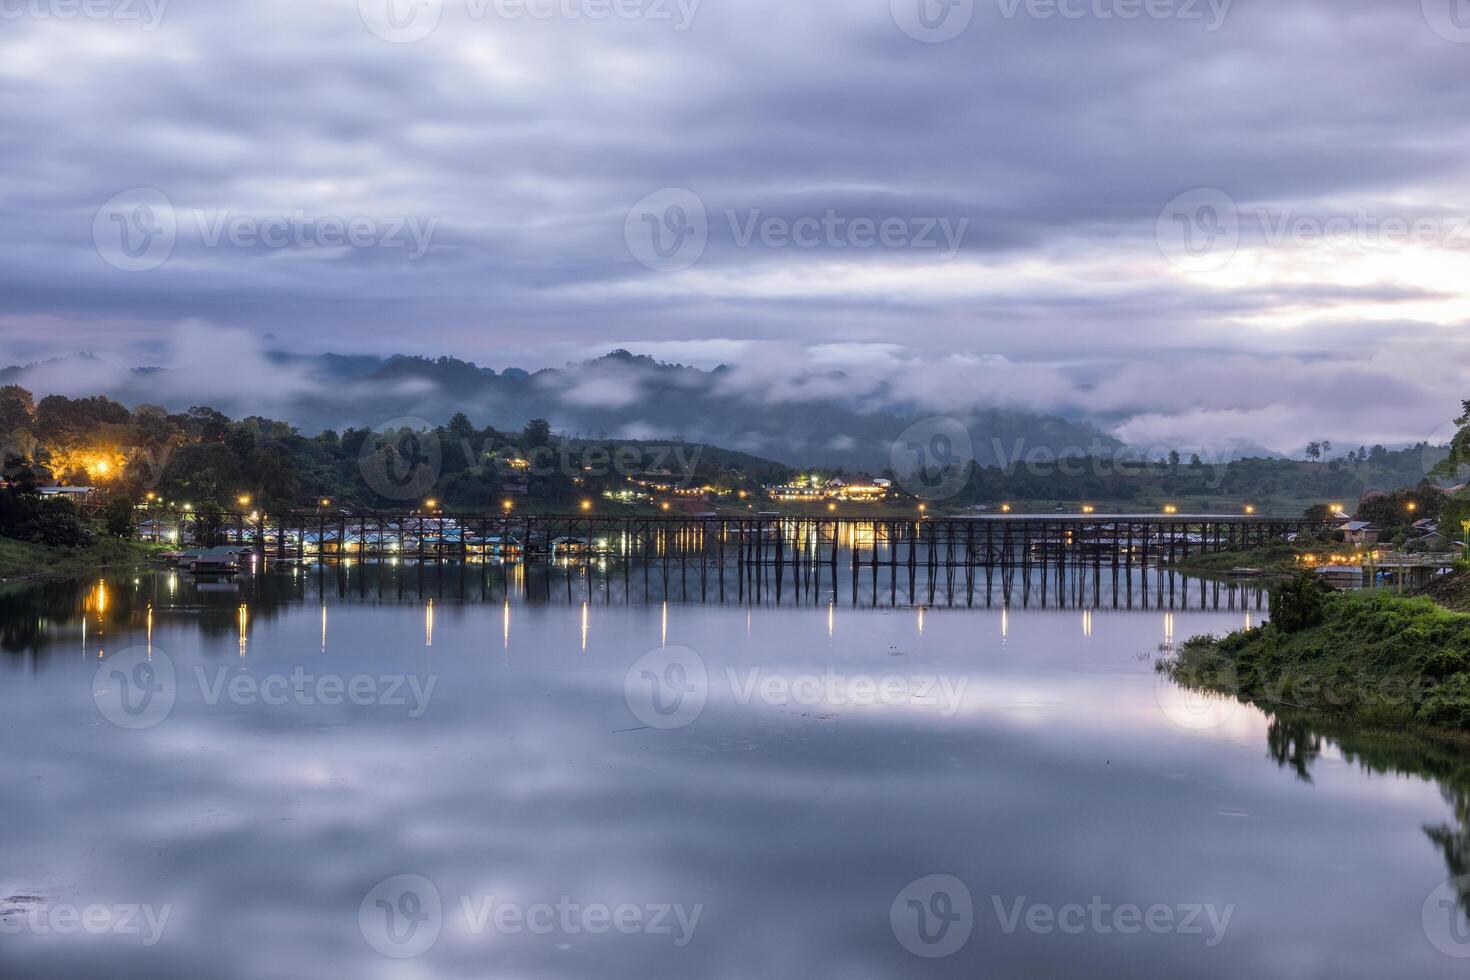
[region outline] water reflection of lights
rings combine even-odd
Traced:
[[[503,604],[503,649],[508,650],[509,642],[511,618],[511,608],[508,595]]]
[[[667,646],[668,607],[666,599],[661,605],[661,646]]]
[[[433,601],[432,598],[427,601],[425,609],[425,647],[432,647],[433,643],[434,614]]]
[[[1091,637],[1093,634],[1093,614],[1091,609],[1083,610],[1082,617],[1082,632],[1084,637]]]
[[[1006,639],[1008,636],[1008,607],[1002,605],[1001,614],[1001,624],[1002,640]]]
[[[1175,643],[1175,630],[1174,615],[1171,611],[1164,614],[1164,638],[1163,643],[1164,649],[1173,651]]]
[[[918,607],[917,624],[917,630],[919,635],[922,636],[924,631],[926,609],[922,605]]]
[[[238,606],[237,615],[238,633],[239,655],[246,656],[247,640],[248,614],[248,606],[243,603]]]
[[[327,643],[327,631],[328,611],[327,606],[324,602],[321,608],[321,636],[320,640],[321,652],[325,652]]]
[[[581,648],[584,652],[587,647],[589,607],[588,602],[583,601],[581,605]]]
[[[835,603],[830,601],[828,605],[827,628],[828,635],[830,639],[834,634],[835,624]]]

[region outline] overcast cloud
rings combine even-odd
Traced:
[[[1307,440],[1411,442],[1434,434],[1470,393],[1465,322],[1470,315],[1470,185],[1464,180],[1470,101],[1470,33],[1450,17],[1457,0],[1060,1],[940,0],[360,0],[0,0],[0,339],[6,364],[88,349],[120,364],[235,364],[253,384],[261,350],[453,354],[493,367],[537,367],[620,347],[697,365],[742,364],[730,380],[765,398],[790,397],[830,370],[899,383],[918,406],[1013,404],[1097,420],[1129,442],[1297,447]],[[590,403],[627,394],[589,386],[574,396]]]

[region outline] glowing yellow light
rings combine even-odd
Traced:
[[[663,502],[661,505],[661,509],[667,512],[670,508],[670,504],[667,502]]]
[[[110,464],[105,460],[98,460],[93,465],[92,469],[99,475],[105,475],[109,472]]]
[[[1243,511],[1247,514],[1254,514],[1256,510],[1255,506],[1251,505],[1246,505]]]
[[[581,503],[581,510],[586,511],[591,510],[592,504],[590,500],[583,500]]]
[[[513,502],[509,500],[504,500],[502,503],[502,507],[507,513],[513,509]]]
[[[436,508],[438,504],[437,500],[431,498],[425,501],[425,505],[426,509],[432,510]]]
[[[242,494],[237,497],[237,502],[241,507],[249,506],[251,502],[251,497],[247,494]]]
[[[329,507],[332,503],[330,499],[325,497],[320,499],[319,504],[322,507]]]
[[[1001,506],[1002,513],[1009,513],[1011,510],[1011,505],[1007,503],[1003,503]]]

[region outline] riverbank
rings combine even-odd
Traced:
[[[1437,577],[1427,586],[1418,593],[1453,611],[1470,612],[1470,570],[1464,570]]]
[[[1168,567],[1182,572],[1209,574],[1224,574],[1236,569],[1252,569],[1268,575],[1290,575],[1296,572],[1297,559],[1311,552],[1309,548],[1288,544],[1276,544],[1260,548],[1245,550],[1201,553],[1171,563]]]
[[[1184,643],[1175,657],[1159,662],[1159,669],[1186,686],[1240,698],[1270,711],[1293,710],[1365,731],[1398,734],[1470,736],[1470,615],[1449,611],[1428,598],[1381,594],[1319,593],[1311,582],[1293,582],[1273,593],[1273,619],[1263,626],[1218,637],[1195,637]]]
[[[129,567],[143,564],[153,559],[162,546],[112,538],[104,538],[89,546],[81,548],[52,547],[8,538],[0,538],[0,582],[84,575],[105,568]]]

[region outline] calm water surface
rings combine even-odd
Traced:
[[[831,602],[820,584],[781,596],[700,595],[700,582],[557,573],[539,578],[494,569],[375,567],[280,569],[216,583],[168,573],[11,589],[0,595],[0,710],[7,745],[0,791],[0,976],[25,978],[934,977],[1138,976],[1465,977],[1470,937],[1447,883],[1469,854],[1462,762],[1439,750],[1340,743],[1234,703],[1198,701],[1155,674],[1161,646],[1262,620],[1254,595],[1186,580],[1052,582],[1043,605],[1038,581],[1003,609],[1000,593],[913,606],[903,587]]]

